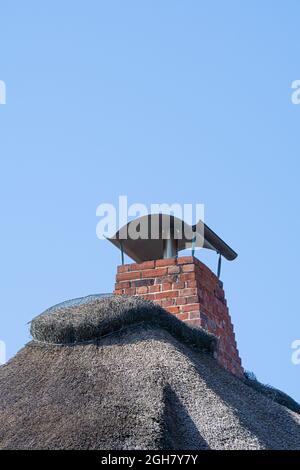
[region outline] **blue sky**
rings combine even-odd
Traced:
[[[7,104],[0,106],[0,194],[1,216],[0,275],[1,297],[0,340],[6,341],[9,358],[29,339],[27,322],[46,308],[60,301],[92,293],[111,292],[120,255],[112,245],[96,238],[96,207],[103,202],[117,203],[119,195],[127,195],[129,203],[204,203],[207,223],[240,254],[236,262],[223,264],[223,280],[244,367],[255,372],[260,380],[277,386],[300,401],[299,382],[300,367],[291,363],[291,342],[300,338],[299,293],[299,137],[300,107],[291,103],[291,82],[300,78],[299,35],[300,3],[295,0],[233,1],[91,1],[12,1],[0,4],[0,77],[7,85]],[[215,270],[215,254],[200,252],[199,257]]]

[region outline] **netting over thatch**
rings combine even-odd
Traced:
[[[77,305],[62,307],[53,311],[45,312],[34,319],[31,323],[31,334],[35,340],[57,344],[70,344],[95,340],[137,323],[147,323],[166,329],[176,337],[182,341],[211,353],[215,350],[216,344],[215,336],[199,328],[190,327],[156,304],[139,297],[117,296],[93,298]]]
[[[92,294],[87,296],[70,299],[54,305],[49,308],[42,313],[41,315],[43,315],[55,312],[71,307],[79,306],[85,304],[90,303],[91,301],[105,297],[109,297],[113,294],[106,293],[102,293],[100,294]]]

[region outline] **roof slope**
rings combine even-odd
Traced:
[[[160,308],[141,299],[125,299],[119,298],[98,300],[77,309],[69,308],[68,312],[73,323],[73,335],[79,335],[78,324],[87,326],[88,310],[95,320],[84,331],[90,331],[85,337],[93,336],[98,311],[98,318],[105,318],[104,311],[109,316],[111,324],[115,325],[110,333],[108,325],[104,337],[97,329],[97,340],[78,344],[70,344],[70,334],[64,336],[67,309],[63,310],[45,318],[39,317],[32,324],[33,334],[39,336],[43,324],[43,337],[48,343],[33,341],[24,348],[8,363],[0,368],[0,449],[213,449],[300,449],[300,416],[265,397],[219,366],[212,356],[202,351],[201,340],[192,347],[188,346],[187,336],[168,328],[171,324],[159,325],[158,317],[166,315]],[[125,311],[131,311],[131,320],[126,323],[124,329],[114,328]],[[137,321],[138,316],[147,310],[152,312],[157,321]],[[53,338],[57,339],[59,333],[60,345],[53,344]],[[195,332],[191,330],[191,337],[195,338]],[[65,318],[60,329],[61,318]],[[101,329],[100,319],[97,326]]]

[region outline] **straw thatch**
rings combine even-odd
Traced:
[[[253,373],[245,372],[244,383],[253,388],[257,391],[268,397],[270,399],[282,405],[299,414],[300,414],[300,404],[298,403],[288,395],[280,390],[268,384],[263,384],[257,380],[256,376]]]
[[[35,340],[57,344],[71,344],[92,341],[131,325],[143,322],[152,324],[169,331],[180,340],[194,346],[211,353],[216,349],[216,337],[200,328],[190,327],[157,305],[140,297],[118,296],[112,296],[93,300],[90,302],[71,307],[56,309],[53,314],[47,312],[35,318],[31,323],[31,334]]]
[[[112,298],[97,301],[80,308],[73,307],[53,314],[38,317],[32,324],[32,331],[35,338],[8,363],[0,369],[0,449],[265,449],[300,449],[300,416],[259,393],[219,366],[213,357],[202,350],[207,348],[205,335],[200,331],[197,343],[194,329],[187,333],[187,326],[181,323],[182,332],[173,321],[165,320],[169,315],[153,304],[135,299]],[[189,346],[189,333],[194,347]],[[88,342],[76,343],[80,339]]]

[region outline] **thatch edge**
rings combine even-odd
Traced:
[[[298,414],[300,414],[300,404],[290,396],[284,392],[270,385],[261,383],[255,376],[255,375],[251,373],[245,372],[245,376],[242,380],[244,384],[255,390],[274,402],[281,405]]]

